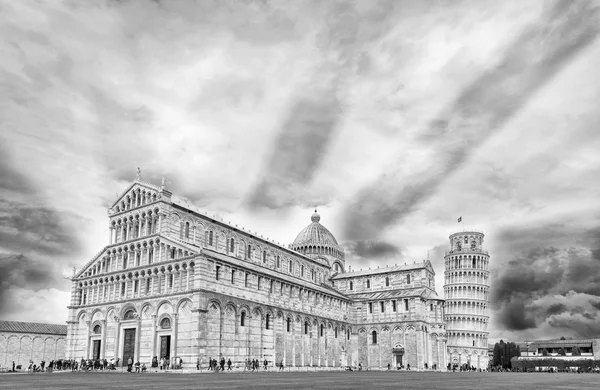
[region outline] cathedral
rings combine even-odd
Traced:
[[[170,192],[163,183],[159,186],[143,182],[138,176],[109,209],[109,243],[73,276],[67,328],[66,359],[113,359],[139,361],[148,365],[156,358],[181,358],[184,368],[207,367],[209,359],[231,359],[234,366],[242,367],[248,359],[266,360],[271,367],[282,364],[287,368],[350,366],[377,369],[404,367],[414,369],[446,369],[448,364],[468,364],[481,368],[487,368],[487,315],[487,255],[481,249],[483,234],[450,236],[451,249],[446,256],[446,283],[444,291],[451,295],[451,306],[435,292],[434,271],[429,260],[413,263],[352,272],[347,268],[344,250],[316,212],[290,245],[281,245],[243,228],[203,214]],[[474,242],[461,247],[463,237]]]

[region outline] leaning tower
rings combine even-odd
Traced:
[[[489,299],[489,255],[482,247],[484,233],[475,231],[465,231],[450,235],[450,249],[445,256],[444,293],[446,301],[444,315],[447,330],[449,363],[458,368],[464,364],[478,368],[484,369],[488,367],[488,347]]]

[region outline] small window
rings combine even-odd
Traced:
[[[320,336],[323,337],[324,333],[324,326],[322,323],[320,326]]]
[[[252,251],[251,245],[248,245],[247,248],[246,258],[249,259],[251,259],[251,255]]]
[[[347,330],[347,340],[350,340],[351,331],[349,330]]]
[[[246,272],[245,277],[244,286],[247,287],[248,287],[249,278],[249,274],[247,273]]]
[[[186,222],[185,225],[185,238],[188,238],[189,240],[189,236],[190,226],[189,222]]]
[[[293,273],[293,264],[291,260],[289,262],[289,273]]]
[[[351,280],[349,283],[349,290],[353,290],[353,283]]]
[[[246,313],[243,311],[241,312],[240,321],[240,326],[245,326]]]
[[[173,279],[174,275],[173,274],[169,274],[168,285],[169,288],[172,288],[173,286]]]
[[[388,277],[386,277],[386,287],[389,287],[390,285],[390,278]]]
[[[276,258],[276,267],[279,268],[280,268],[280,258],[278,255]]]
[[[151,280],[152,279],[148,278],[146,280],[146,294],[148,294],[150,290],[150,286]]]
[[[231,283],[234,284],[235,282],[235,270],[232,270],[231,273]]]
[[[475,340],[472,341],[473,345],[471,346],[475,346]]]
[[[169,318],[166,317],[162,319],[160,323],[160,327],[163,329],[170,329],[171,327],[171,322]]]
[[[407,284],[410,284],[411,282],[411,278],[410,274],[408,275],[407,276]]]
[[[397,304],[396,300],[393,300],[392,303],[392,308],[393,312],[397,312]]]
[[[121,295],[125,295],[126,289],[126,284],[127,283],[123,282],[121,284]]]
[[[95,325],[93,329],[93,333],[96,334],[100,334],[101,332],[101,326],[99,325]]]
[[[260,276],[258,276],[257,283],[257,289],[259,290],[261,289],[261,285],[262,277]]]
[[[368,304],[369,314],[372,314],[372,304],[370,301]]]
[[[408,299],[404,299],[405,307],[405,311],[409,311],[409,301]]]
[[[270,328],[270,314],[267,314],[265,318],[265,329],[269,330]]]
[[[477,259],[473,258],[472,263],[472,268],[476,268],[476,260]]]
[[[334,330],[334,337],[337,338],[338,338],[338,331],[337,326]]]
[[[304,334],[308,334],[308,330],[309,326],[308,322],[305,322],[304,325]]]
[[[232,254],[234,252],[235,246],[235,242],[234,238],[231,238],[230,241],[229,250]]]
[[[377,344],[377,333],[374,329],[374,331],[372,331],[372,344]]]
[[[287,332],[291,332],[291,318],[288,317],[287,320]]]
[[[134,294],[137,294],[138,290],[138,282],[140,281],[136,280],[134,282]]]
[[[301,277],[304,277],[304,265],[302,265],[301,268]]]
[[[430,304],[430,311],[432,311],[433,313],[434,309],[433,304]]]
[[[173,247],[171,250],[171,259],[175,259],[176,251],[175,247],[174,249]]]
[[[270,283],[270,288],[269,292],[272,293],[273,291],[274,286],[274,282],[272,279]]]
[[[370,279],[367,279],[366,282],[366,287],[367,289],[371,288],[371,284]]]
[[[216,266],[216,270],[215,275],[216,280],[219,280],[220,268],[221,268],[220,266]]]
[[[208,245],[211,246],[213,245],[213,231],[209,231],[209,236]]]
[[[382,302],[380,302],[380,308],[382,313],[386,312],[385,311],[385,304],[382,300]]]

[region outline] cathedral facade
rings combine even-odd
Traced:
[[[157,186],[143,182],[138,177],[109,209],[109,240],[106,246],[73,276],[67,333],[66,358],[74,358],[133,360],[148,364],[155,358],[181,358],[184,367],[207,366],[208,359],[229,359],[239,368],[248,359],[267,360],[271,367],[281,363],[286,367],[327,367],[356,366],[382,368],[402,366],[414,369],[441,369],[449,362],[444,302],[435,292],[434,271],[428,260],[411,264],[354,272],[347,272],[344,251],[330,231],[320,223],[320,216],[315,212],[309,225],[301,231],[291,245],[284,246],[244,229],[200,213],[172,194],[164,184]]]

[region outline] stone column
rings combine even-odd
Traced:
[[[142,327],[141,320],[141,315],[138,315],[137,322],[137,330],[135,336],[136,337],[135,342],[135,361],[134,363],[139,360],[140,354],[140,344]]]
[[[86,344],[85,355],[86,359],[89,359],[90,357],[90,340],[91,342],[90,329],[91,321],[86,321]]]
[[[162,232],[161,231],[162,219],[162,214],[159,213],[158,220],[157,234],[158,233]]]
[[[157,315],[152,315],[151,332],[152,337],[151,344],[151,358],[152,360],[154,356],[157,356],[156,351],[157,324],[156,323]]]
[[[105,351],[106,345],[105,346],[106,334],[106,327],[107,321],[105,320],[101,320],[101,327],[102,331],[101,336],[101,343],[100,358],[103,359],[104,359],[105,355]]]
[[[140,218],[142,217],[138,218],[138,236],[136,238],[143,236],[142,227],[142,218]]]

